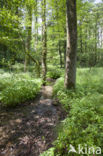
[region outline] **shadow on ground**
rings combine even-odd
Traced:
[[[21,105],[23,106],[14,109],[12,110],[2,110],[0,113],[0,156],[39,156],[42,152],[46,150],[50,147],[52,147],[52,143],[56,137],[55,126],[64,118],[65,114],[61,111],[60,106],[55,106],[53,105],[52,94],[52,87],[50,86],[46,86],[41,89],[41,93],[34,101],[27,103]]]

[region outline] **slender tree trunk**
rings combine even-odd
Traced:
[[[100,40],[100,46],[102,49],[103,43],[103,31],[102,27],[101,27]]]
[[[32,8],[28,9],[29,21],[30,23],[28,27],[28,32],[27,43],[27,47],[29,54],[31,50],[31,46],[32,34],[32,9],[30,9]],[[30,63],[29,57],[28,59],[28,63]]]
[[[24,67],[24,72],[27,72],[27,68],[29,57],[27,54],[29,52],[28,49],[28,44],[26,40],[25,46],[25,50],[26,50],[25,54]]]
[[[80,51],[81,51],[81,56],[83,52],[83,40],[82,40],[82,25],[80,29]],[[80,24],[81,25],[81,24]]]
[[[64,69],[66,66],[66,39],[64,42]]]
[[[65,88],[69,89],[74,88],[75,88],[76,82],[76,60],[77,44],[77,23],[76,8],[76,0],[68,0],[66,1],[67,11],[67,44],[66,57],[66,61],[65,82],[64,81]]]
[[[32,31],[32,9],[31,8],[27,8],[28,15],[29,19],[28,17],[29,21],[29,26],[27,26],[27,36],[26,45],[26,49],[28,52],[29,53],[30,53],[31,47]],[[25,55],[24,68],[24,72],[28,71],[27,70],[27,66],[29,62],[30,64],[30,59],[26,53]]]
[[[58,49],[60,60],[60,66],[62,69],[62,55],[60,45],[60,41],[58,41]]]
[[[47,60],[47,33],[46,18],[46,0],[43,0],[43,13],[42,20],[43,24],[42,31],[43,39],[42,37],[43,42],[42,57],[42,71],[43,85],[46,85],[46,81],[47,67],[46,58]]]
[[[98,17],[98,13],[96,16],[95,31],[95,49],[94,47],[95,51],[94,49],[95,52],[94,57],[95,55],[95,60],[94,65],[96,65],[97,61],[97,39],[98,35],[97,30],[98,30],[97,25],[98,20],[97,22]]]
[[[24,65],[24,72],[28,71],[27,70],[27,62],[28,58],[27,54],[25,54],[25,58]]]
[[[37,51],[38,39],[38,5],[37,7],[38,3],[38,0],[36,0],[36,9],[35,16],[36,14],[35,21],[35,47]]]

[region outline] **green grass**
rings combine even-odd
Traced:
[[[91,70],[87,68],[88,69],[78,69],[77,72],[77,86],[75,91],[71,90],[68,90],[68,91],[64,89],[64,78],[62,78],[58,79],[54,87],[54,95],[58,98],[62,105],[65,110],[67,111],[68,115],[67,117],[61,124],[58,131],[58,137],[54,144],[54,148],[50,154],[50,150],[46,152],[48,153],[49,151],[49,156],[59,156],[63,155],[64,156],[68,156],[68,155],[72,156],[73,153],[69,154],[68,153],[70,145],[71,144],[77,149],[79,144],[80,144],[85,147],[85,143],[88,147],[95,147],[93,148],[99,147],[103,148],[103,72],[103,68],[95,68],[91,69]],[[75,154],[75,156],[76,156],[81,155],[79,154]],[[90,156],[93,156],[93,154],[89,154]],[[84,154],[87,155],[87,156],[89,155],[88,154]]]
[[[14,107],[19,104],[28,100],[33,99],[34,99],[38,92],[39,92],[42,82],[41,84],[41,79],[36,79],[30,74],[32,73],[18,73],[18,74],[6,72],[2,70],[1,72],[0,70],[0,103],[1,103],[0,105],[4,107]]]

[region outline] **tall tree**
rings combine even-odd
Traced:
[[[35,15],[35,47],[37,51],[38,39],[38,0],[36,0],[36,4]]]
[[[42,71],[43,85],[45,85],[46,81],[47,66],[46,60],[47,56],[47,32],[46,19],[46,0],[43,0],[43,12],[42,21],[43,25],[42,29],[42,33],[43,37],[42,35],[43,43],[42,56]]]
[[[26,26],[27,34],[26,45],[26,49],[28,53],[30,53],[31,47],[32,32],[32,3],[28,4],[27,2],[26,7],[26,17],[27,15],[26,20]],[[25,54],[24,70],[26,73],[27,67],[28,62],[29,64],[29,58],[27,54]]]
[[[67,16],[66,15],[67,19],[67,43],[66,58],[66,63],[65,80],[64,84],[67,89],[74,88],[75,88],[76,82],[76,60],[77,44],[77,22],[76,7],[76,0],[67,0],[66,2],[67,12],[66,10]]]

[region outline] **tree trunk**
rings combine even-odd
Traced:
[[[62,69],[62,63],[63,65],[62,60],[62,55],[60,45],[60,40],[58,43],[58,49],[60,60],[60,66]]]
[[[37,7],[38,3],[38,0],[36,0],[36,7],[35,16],[36,14],[35,21],[35,48],[37,52],[38,39],[38,5]]]
[[[76,82],[76,60],[77,44],[77,23],[76,8],[76,0],[68,0],[66,1],[67,11],[67,44],[66,57],[66,61],[65,82],[64,81],[65,88],[69,89],[74,88],[75,88]]]
[[[46,79],[47,69],[46,57],[47,59],[47,34],[46,19],[46,0],[43,0],[43,10],[42,23],[43,21],[42,33],[43,37],[42,38],[43,42],[42,57],[42,73],[43,85],[47,84],[46,83]]]
[[[80,22],[80,27],[81,25],[80,30],[80,46],[81,56],[83,52],[83,46],[82,33],[82,27]]]
[[[26,44],[26,48],[28,52],[29,53],[30,53],[31,47],[32,31],[32,9],[31,8],[27,8],[28,15],[29,19],[29,25],[27,27],[27,37]],[[26,56],[25,55],[24,68],[24,72],[28,71],[27,70],[27,66],[29,62],[30,64],[30,59],[27,54],[25,54]]]
[[[27,70],[27,62],[28,58],[27,54],[25,54],[25,58],[24,65],[24,72],[28,71]]]
[[[94,55],[95,59],[94,60],[94,65],[96,65],[97,61],[97,43],[98,31],[97,33],[98,29],[97,27],[98,19],[98,14],[96,14],[96,18],[95,29],[95,46],[94,50],[95,54]]]
[[[64,42],[64,69],[66,66],[66,39]]]

